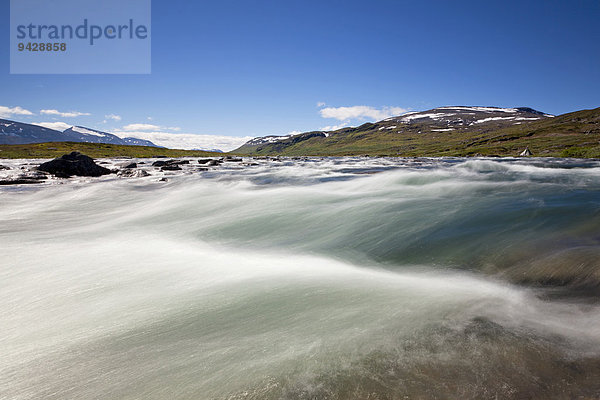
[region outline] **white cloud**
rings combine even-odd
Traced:
[[[319,111],[323,118],[333,118],[341,121],[345,121],[353,119],[357,119],[362,120],[369,119],[377,121],[402,114],[409,110],[399,107],[383,107],[379,109],[369,106],[352,106],[350,107],[330,107],[324,108]]]
[[[73,125],[65,123],[66,122],[40,122],[32,124],[40,126],[50,129],[62,131],[72,127]]]
[[[18,106],[16,107],[12,107],[12,108],[4,106],[0,106],[0,117],[2,118],[6,118],[10,117],[14,115],[33,115],[35,114],[30,111],[22,108]]]
[[[160,126],[150,124],[146,124],[139,123],[135,124],[130,124],[123,127],[122,129],[126,131],[144,131],[161,130]]]
[[[115,121],[120,121],[122,119],[121,116],[114,114],[107,114],[109,115],[105,115],[106,120],[107,119],[111,119]]]
[[[152,124],[136,123],[135,124],[131,124],[127,125],[122,128],[125,131],[148,131],[146,132],[159,131],[167,130],[176,131],[180,131],[180,127],[164,127]]]
[[[351,125],[349,121],[345,121],[338,125],[333,125],[325,126],[320,128],[321,131],[334,131],[343,128],[352,126]]]
[[[53,109],[44,109],[39,111],[41,114],[50,115],[54,115],[59,116],[64,118],[68,118],[92,115],[89,113],[79,112],[75,111],[67,112],[61,112],[57,110]]]
[[[169,148],[182,149],[218,149],[224,151],[234,150],[254,137],[238,137],[211,135],[205,135],[186,133],[176,133],[156,131],[141,131],[124,130],[111,132],[121,138],[130,137],[134,137],[149,140],[158,145]]]

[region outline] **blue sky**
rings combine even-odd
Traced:
[[[250,137],[313,130],[342,125],[355,125],[407,110],[424,110],[445,105],[528,106],[554,115],[600,105],[600,1],[418,1],[226,1],[152,0],[152,73],[148,75],[9,75],[9,1],[0,4],[0,14],[5,20],[0,29],[0,117],[27,122],[82,125],[111,132],[133,132],[157,139],[158,135],[177,134],[173,144],[195,143],[190,134],[218,135],[214,138],[201,136],[197,143],[226,147],[238,142],[227,137]],[[44,113],[40,110],[57,110],[58,114]]]

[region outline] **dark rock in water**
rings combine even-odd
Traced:
[[[168,180],[168,178],[164,177],[160,179],[159,178],[159,182],[167,182]]]
[[[133,169],[137,168],[137,163],[133,162],[134,163],[125,163],[119,166],[122,168],[127,169]]]
[[[211,166],[217,166],[221,164],[222,162],[218,160],[213,160],[209,161],[206,165]]]
[[[2,165],[0,165],[0,170],[10,170],[10,167]]]
[[[36,172],[35,173],[28,175],[22,175],[18,177],[21,179],[28,179],[41,180],[45,180],[48,178],[45,172]]]
[[[30,179],[26,179],[18,178],[16,179],[0,180],[0,185],[8,185],[29,184],[36,184],[43,183],[43,181],[42,180]]]
[[[23,176],[16,178],[12,179],[0,180],[0,185],[7,185],[30,184],[36,184],[43,183],[43,181],[48,178],[44,176],[43,177],[31,176]]]
[[[237,158],[230,156],[226,156],[228,157],[225,157],[224,161],[229,162],[241,162],[244,160],[241,158]]]
[[[170,163],[168,164],[173,165],[186,165],[190,163],[190,161],[188,160],[172,160],[168,162]]]
[[[197,168],[196,170],[201,172],[202,171],[207,171],[210,169],[205,167],[199,167],[201,168]]]
[[[173,171],[182,170],[182,168],[177,165],[166,165],[162,167],[161,166],[161,171]]]
[[[206,159],[199,159],[198,162],[200,164],[206,164],[214,160],[211,159],[209,158]]]
[[[150,175],[147,171],[140,169],[123,169],[117,173],[118,176],[123,177],[145,177]]]
[[[163,160],[155,161],[152,165],[152,166],[159,167],[169,166],[180,165],[189,164],[189,160],[178,160],[170,159],[172,160],[162,161]]]
[[[31,175],[21,175],[15,178],[0,180],[0,185],[6,185],[27,184],[32,184],[43,183],[43,181],[47,179],[47,176],[42,173],[36,173]]]
[[[38,170],[48,172],[58,177],[67,178],[71,176],[87,176],[96,177],[112,173],[112,171],[96,164],[92,158],[77,152],[73,152],[53,160],[42,164],[38,168]]]

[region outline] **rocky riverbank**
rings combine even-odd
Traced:
[[[28,159],[0,160],[0,185],[19,185],[65,183],[68,179],[80,181],[82,177],[100,180],[120,178],[154,178],[159,181],[167,181],[171,176],[193,174],[220,169],[241,169],[249,167],[266,166],[272,163],[279,163],[286,161],[307,160],[307,157],[300,158],[258,157],[235,157],[229,156],[202,158],[194,158],[190,157],[182,158],[115,158],[94,160],[87,156],[79,153],[73,152],[50,161],[38,159]]]

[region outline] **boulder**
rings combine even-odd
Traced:
[[[177,165],[166,165],[162,167],[161,166],[161,171],[175,171],[182,170],[182,168]]]
[[[130,163],[125,163],[120,165],[121,168],[128,169],[133,169],[137,168],[137,163],[133,162],[128,162]]]
[[[16,179],[12,179],[0,180],[0,185],[4,186],[5,185],[9,185],[28,184],[34,184],[43,183],[43,181],[41,180],[30,179],[18,178],[14,178]]]
[[[44,183],[42,182],[48,178],[44,173],[37,172],[32,174],[26,175],[28,174],[22,174],[16,177],[0,180],[0,185],[8,185],[25,184],[29,184]]]
[[[97,177],[114,172],[96,164],[92,158],[77,152],[72,152],[54,160],[41,164],[38,168],[38,170],[50,173],[58,177],[67,178],[73,176],[86,176]]]
[[[30,175],[21,175],[15,178],[11,178],[2,180],[0,180],[0,185],[7,185],[28,184],[34,184],[43,183],[43,181],[47,179],[47,176],[41,173],[37,173]]]
[[[173,166],[180,165],[189,164],[189,160],[180,160],[171,159],[171,160],[162,161],[162,160],[156,161],[151,165],[157,167]]]
[[[150,175],[147,171],[140,169],[123,169],[117,173],[118,176],[123,177],[143,177],[150,176]]]

